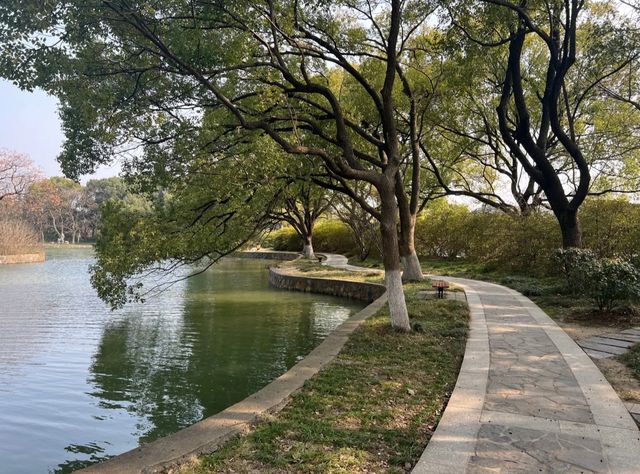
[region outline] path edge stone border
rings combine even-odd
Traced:
[[[417,474],[427,474],[445,472],[462,472],[474,453],[478,433],[481,425],[480,421],[487,387],[490,362],[490,354],[488,332],[484,309],[477,292],[456,278],[446,278],[462,288],[466,294],[470,315],[469,332],[463,359],[456,384],[438,425],[421,456],[411,472]]]
[[[302,360],[286,372],[252,395],[220,412],[177,432],[76,472],[87,473],[121,474],[138,473],[157,473],[186,462],[201,454],[212,452],[231,439],[248,431],[250,427],[266,415],[276,413],[283,409],[287,404],[291,395],[302,387],[306,381],[335,359],[348,340],[350,335],[367,319],[385,306],[388,296],[384,292],[367,306],[341,324]],[[369,283],[349,282],[350,284],[374,285]],[[315,278],[320,282],[326,279]],[[328,282],[337,282],[326,278]]]

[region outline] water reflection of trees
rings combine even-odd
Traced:
[[[135,435],[141,442],[147,442],[165,435],[213,414],[242,399],[285,371],[296,362],[300,355],[308,352],[318,343],[318,319],[327,318],[339,311],[342,319],[349,311],[332,305],[313,304],[311,296],[268,290],[263,269],[252,262],[239,267],[245,271],[225,271],[225,267],[189,280],[181,309],[173,314],[161,311],[156,317],[142,317],[132,314],[106,326],[91,369],[95,390],[92,394],[100,400],[100,406],[106,409],[124,409],[137,419]]]
[[[199,419],[202,413],[196,394],[190,387],[189,369],[190,347],[182,341],[184,331],[180,326],[167,324],[166,317],[143,318],[129,317],[109,325],[105,329],[91,369],[96,390],[91,394],[100,400],[99,407],[107,409],[124,409],[137,418],[136,433],[131,433],[143,443],[174,431]]]

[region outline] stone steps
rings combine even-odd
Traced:
[[[640,343],[640,328],[632,328],[612,334],[605,334],[588,338],[577,342],[578,344],[590,357],[599,359],[612,357],[626,353],[631,346]]]

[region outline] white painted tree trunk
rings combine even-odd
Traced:
[[[404,331],[411,331],[403,289],[402,280],[402,272],[399,270],[390,270],[385,272],[385,284],[386,286],[392,327]]]
[[[309,259],[314,259],[315,257],[313,246],[310,240],[304,244],[303,249],[303,257]]]
[[[381,200],[381,213],[380,228],[382,241],[385,276],[385,284],[387,293],[391,324],[393,328],[403,331],[411,331],[402,283],[402,274],[400,258],[400,252],[397,228],[397,217],[398,209],[392,185],[387,187],[383,184],[390,185],[388,181],[382,183],[378,189]]]
[[[422,268],[419,260],[415,251],[411,251],[408,255],[402,256],[403,275],[402,276],[403,281],[419,281],[423,279]]]

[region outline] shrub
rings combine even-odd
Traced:
[[[352,239],[351,231],[347,225],[338,220],[323,220],[317,223],[314,228],[313,243],[315,252],[332,252],[350,255],[357,255],[358,251]],[[299,237],[293,228],[289,226],[285,226],[266,235],[261,241],[261,245],[265,247],[269,247],[279,251],[300,251],[302,248],[302,243]]]
[[[627,260],[620,259],[598,258],[592,250],[571,248],[557,250],[554,256],[560,270],[565,278],[568,289],[575,294],[583,294],[593,299],[599,310],[612,310],[619,302],[640,296],[640,270]]]
[[[551,215],[545,212],[534,212],[526,216],[484,212],[478,213],[476,226],[482,226],[483,232],[480,241],[472,241],[473,246],[472,251],[487,264],[493,265],[495,268],[511,272],[521,272],[529,274],[543,274],[547,272],[553,250],[557,247],[560,241],[560,237],[557,225]]]
[[[640,245],[640,206],[623,198],[609,199],[589,199],[582,207],[580,213],[580,220],[583,232],[583,242],[584,246],[591,249],[601,258],[606,257],[610,258],[619,257],[628,259],[638,252]]]
[[[300,251],[302,246],[300,239],[295,231],[292,227],[286,226],[272,232],[263,240],[262,245],[266,247],[270,247],[278,251]]]
[[[359,252],[352,238],[351,230],[347,225],[340,221],[335,219],[320,220],[314,227],[313,243],[315,252],[331,252],[345,254],[349,256],[358,255]]]
[[[585,274],[585,280],[584,289],[587,294],[591,296],[600,310],[611,310],[621,301],[623,301],[640,296],[640,271],[629,262],[619,259],[601,259],[583,263]]]
[[[567,290],[571,293],[577,294],[584,292],[591,267],[597,260],[596,256],[590,249],[569,248],[567,249],[557,249],[554,254],[554,260],[557,264],[558,269],[565,279]]]
[[[454,259],[468,256],[469,250],[469,242],[470,220],[472,213],[465,205],[451,204],[444,201],[438,201],[425,210],[416,223],[416,250],[419,255],[423,256]]]
[[[464,205],[447,203],[443,201],[434,204],[426,210],[418,221],[416,229],[416,248],[420,256],[453,259],[463,258],[470,262],[484,264],[487,268],[538,274],[544,273],[548,269],[552,252],[560,243],[560,236],[557,224],[553,216],[546,212],[534,212],[526,216],[505,214],[501,212],[484,210],[472,211]]]

